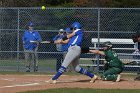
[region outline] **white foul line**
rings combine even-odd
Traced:
[[[15,79],[16,78],[11,79],[13,78],[7,79],[9,78],[0,78],[2,80],[10,81],[14,81]]]
[[[19,84],[8,86],[4,86],[0,87],[1,88],[8,88],[21,86],[29,86],[40,85],[39,83],[31,83],[29,84]]]

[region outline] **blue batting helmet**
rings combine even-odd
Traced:
[[[72,29],[81,29],[82,26],[81,25],[79,22],[74,22],[71,26]]]
[[[66,28],[65,31],[65,32],[72,33],[72,30],[70,28]]]

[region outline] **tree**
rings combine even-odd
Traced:
[[[0,0],[0,6],[3,7],[26,7],[30,6],[30,5],[32,1],[33,0]]]
[[[140,0],[0,0],[0,7],[36,7],[44,5],[47,6],[57,6],[61,7],[59,6],[66,7],[140,7]]]

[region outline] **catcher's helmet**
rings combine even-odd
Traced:
[[[71,25],[71,29],[81,29],[81,24],[79,22],[75,22]]]
[[[110,41],[107,41],[103,43],[103,47],[113,48],[111,47],[113,46],[112,43]]]

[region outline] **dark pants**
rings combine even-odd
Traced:
[[[56,61],[56,71],[58,71],[61,66],[61,65],[63,61],[63,53],[60,53],[57,58]]]

